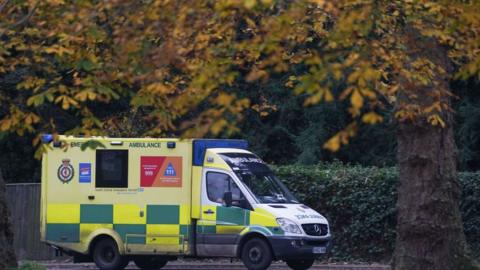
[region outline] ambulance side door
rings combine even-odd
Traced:
[[[228,173],[220,170],[206,169],[204,172],[202,182],[202,201],[201,218],[198,223],[197,230],[197,254],[200,256],[227,256],[225,257],[235,256],[235,244],[240,233],[248,224],[250,207],[248,202],[243,193],[235,182],[232,176]],[[231,192],[233,204],[227,208],[224,201],[224,196],[226,192]]]

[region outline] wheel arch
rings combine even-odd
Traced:
[[[119,234],[113,230],[111,229],[102,228],[95,231],[90,234],[87,239],[88,246],[87,253],[91,255],[93,251],[94,246],[101,240],[107,238],[109,238],[115,241],[117,245],[120,255],[124,255],[125,253],[125,247],[123,242]]]
[[[263,239],[268,245],[271,251],[273,256],[274,256],[274,254],[272,246],[266,235],[260,232],[256,231],[252,231],[242,235],[237,244],[237,248],[235,253],[236,255],[236,257],[241,257],[241,254],[243,247],[247,241],[256,238]]]

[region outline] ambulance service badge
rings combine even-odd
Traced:
[[[63,159],[62,161],[62,165],[59,166],[57,173],[57,175],[59,179],[62,183],[67,183],[72,180],[72,179],[74,175],[74,169],[72,165],[70,163],[70,159]]]

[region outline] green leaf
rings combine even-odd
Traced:
[[[81,150],[83,151],[89,148],[93,150],[97,149],[98,148],[106,148],[104,144],[97,140],[93,139],[87,141],[81,145]]]

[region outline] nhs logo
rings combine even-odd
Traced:
[[[174,168],[172,164],[173,163],[169,163],[166,169],[165,168],[164,176],[176,176],[176,173]]]
[[[79,163],[79,182],[82,183],[91,183],[91,178],[92,174],[91,163]]]

